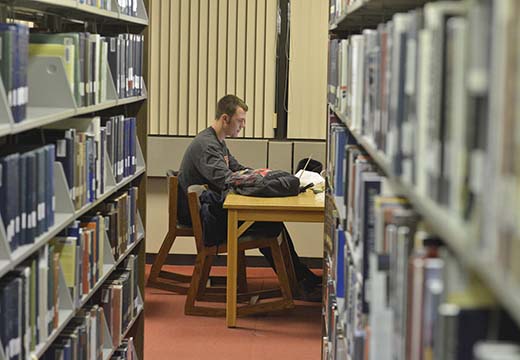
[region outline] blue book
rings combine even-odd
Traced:
[[[20,360],[21,350],[19,346],[7,346],[11,344],[21,343],[21,329],[22,321],[21,317],[22,313],[21,299],[22,291],[22,278],[9,276],[3,279],[2,278],[3,285],[0,285],[3,301],[2,301],[6,316],[6,320],[4,323],[5,339],[2,343],[4,347],[4,352],[7,359],[14,360]]]
[[[14,49],[16,46],[16,35],[15,26],[11,24],[0,23],[0,36],[2,56],[0,58],[0,71],[5,91],[14,121],[15,115],[15,110],[13,98],[14,90],[14,71],[15,67],[14,63],[15,59],[14,54]]]
[[[19,161],[19,178],[20,184],[19,199],[20,225],[19,246],[23,245],[28,244],[27,229],[27,215],[28,211],[27,206],[27,200],[28,188],[27,184],[28,180],[27,173],[27,154],[21,154]]]
[[[136,125],[136,119],[137,118],[133,117],[131,118],[130,127],[131,131],[130,136],[130,142],[131,164],[131,170],[130,172],[132,175],[136,173],[137,163],[137,146]]]
[[[100,132],[100,152],[99,150],[100,157],[99,162],[100,160],[100,172],[99,177],[100,181],[99,186],[99,192],[101,195],[104,194],[105,190],[105,171],[106,171],[105,167],[106,145],[106,128],[101,127]]]
[[[46,227],[47,229],[53,226],[55,221],[55,186],[54,173],[55,151],[55,144],[49,144],[45,146],[47,170],[46,168]]]
[[[336,263],[336,296],[344,301],[345,295],[345,248],[346,240],[345,233],[340,225],[337,230]]]
[[[37,201],[38,205],[37,212],[37,236],[41,235],[47,231],[45,215],[46,215],[46,194],[45,196],[46,188],[46,181],[45,183],[47,165],[45,151],[44,147],[36,149],[37,169],[37,179],[42,179],[42,181],[37,181]]]
[[[35,151],[30,151],[22,155],[26,157],[27,190],[26,199],[27,222],[26,235],[26,239],[27,243],[34,243],[37,233],[37,212],[38,208],[37,195],[38,188],[37,167],[37,157]]]
[[[4,189],[4,180],[3,176],[4,170],[4,166],[1,158],[0,160],[0,218],[4,227],[4,231],[6,228],[7,224],[5,224],[4,215],[4,209],[6,202],[6,195]]]
[[[19,82],[20,80],[19,96],[20,116],[19,121],[23,121],[27,117],[28,95],[28,73],[29,51],[29,28],[25,25],[20,24],[16,24],[19,38],[18,42],[19,52]]]
[[[8,346],[8,342],[7,335],[9,330],[8,328],[7,315],[5,298],[4,293],[7,293],[4,289],[5,285],[0,283],[0,346],[2,346],[3,351],[5,355]],[[5,358],[8,359],[8,357]]]
[[[335,150],[334,179],[334,191],[336,196],[344,196],[343,180],[345,175],[344,162],[345,153],[344,149],[347,141],[347,131],[345,127],[335,127],[333,128],[335,139],[335,143],[336,145]]]
[[[130,145],[129,147],[130,139],[130,118],[126,118],[124,124],[124,173],[124,177],[128,177],[130,174]]]
[[[18,183],[19,169],[19,154],[15,153],[6,156],[0,159],[0,163],[2,164],[2,201],[0,203],[0,210],[6,233],[8,243],[12,252],[18,247],[20,218],[19,213],[19,187]],[[17,223],[18,225],[18,232],[17,229]]]
[[[20,99],[20,90],[22,87],[22,79],[20,70],[21,68],[21,62],[20,41],[21,43],[19,27],[17,24],[13,24],[14,28],[14,34],[15,42],[13,50],[13,66],[14,64],[13,73],[13,108],[14,106],[13,114],[13,118],[16,123],[19,123],[22,119],[22,115],[21,108],[19,103]]]
[[[95,171],[96,167],[95,158],[95,141],[93,136],[87,134],[86,143],[86,149],[87,149],[86,153],[87,175],[87,193],[89,202],[94,202],[96,198],[96,176]]]

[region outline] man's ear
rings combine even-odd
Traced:
[[[223,118],[224,122],[228,124],[230,123],[230,120],[229,115],[225,114],[224,113]]]

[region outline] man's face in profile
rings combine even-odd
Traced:
[[[229,115],[224,115],[228,117],[229,121],[224,123],[227,125],[226,130],[226,136],[231,137],[237,137],[242,129],[245,128],[246,118],[246,111],[240,107],[237,107],[237,109],[233,115],[233,116],[229,118]]]

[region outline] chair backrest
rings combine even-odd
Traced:
[[[197,250],[200,251],[205,247],[203,239],[203,232],[202,221],[200,215],[200,202],[199,197],[206,188],[204,185],[192,185],[188,187],[188,199],[190,214],[192,222],[192,227],[194,235],[196,242]]]
[[[178,186],[178,172],[173,170],[167,170],[168,192],[168,200],[169,198],[168,207],[168,212],[169,216],[168,223],[169,229],[172,230],[177,227],[177,218]]]

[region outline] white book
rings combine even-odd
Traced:
[[[445,158],[449,160],[446,168],[450,182],[449,203],[449,207],[453,214],[459,218],[463,217],[464,206],[463,199],[465,170],[468,156],[466,149],[466,126],[476,126],[471,123],[472,119],[468,119],[467,112],[467,91],[465,86],[466,82],[468,48],[467,47],[467,35],[468,23],[466,19],[461,17],[455,17],[448,20],[447,25],[448,42],[447,47],[447,63],[451,68],[447,68],[447,96],[449,105],[447,109],[448,122],[450,127],[445,150]]]
[[[351,37],[352,47],[352,90],[351,95],[352,99],[351,110],[351,120],[352,128],[357,130],[361,128],[363,104],[363,92],[364,56],[364,39],[362,35],[355,35]]]
[[[432,62],[431,54],[432,50],[431,45],[431,32],[427,29],[422,29],[419,34],[418,74],[419,78],[418,99],[418,141],[415,143],[416,161],[415,175],[418,193],[423,196],[427,196],[427,184],[428,144],[428,110],[430,105],[431,95],[431,89],[429,81],[429,75],[431,70]]]
[[[343,39],[340,44],[341,57],[340,62],[340,66],[339,89],[339,108],[341,114],[346,115],[347,113],[347,101],[348,89],[347,85],[349,68],[348,57],[349,47],[349,43],[350,43],[348,39]]]

